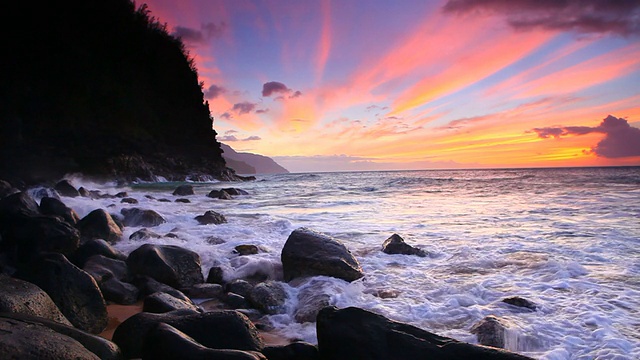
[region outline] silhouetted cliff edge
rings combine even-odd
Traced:
[[[147,6],[138,7],[130,0],[68,0],[43,2],[15,1],[2,7],[2,24],[4,36],[0,88],[0,178],[39,182],[58,179],[66,173],[78,172],[98,178],[126,180],[151,180],[158,175],[174,180],[208,175],[220,179],[234,179],[236,174],[225,166],[210,114],[194,64],[182,42],[169,34],[165,26],[152,16]]]
[[[252,153],[242,152],[237,152],[227,144],[221,143],[221,147],[223,151],[223,155],[228,165],[238,173],[243,174],[272,174],[289,173],[289,171],[267,156]]]

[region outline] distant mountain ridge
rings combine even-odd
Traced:
[[[240,174],[264,174],[289,173],[289,171],[277,163],[269,157],[257,154],[242,152],[237,152],[228,145],[221,142],[222,155],[228,166]]]

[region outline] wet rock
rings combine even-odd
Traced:
[[[217,245],[226,243],[226,241],[225,240],[218,237],[212,236],[210,236],[206,238],[206,242],[211,245]]]
[[[512,297],[509,297],[502,300],[502,302],[521,308],[522,308],[535,311],[537,309],[537,305],[534,303],[526,299],[516,296]]]
[[[166,221],[161,215],[156,212],[152,210],[135,208],[129,208],[127,209],[122,209],[120,213],[124,216],[123,223],[126,226],[133,226],[152,227],[157,226],[166,222]]]
[[[498,318],[494,316],[488,316],[475,324],[474,324],[470,330],[471,333],[476,335],[478,342],[483,345],[499,348],[505,348],[505,333],[507,326]]]
[[[285,312],[285,302],[287,298],[287,295],[282,284],[277,282],[269,281],[255,285],[249,294],[248,299],[252,306],[266,314],[280,314]]]
[[[126,263],[121,260],[109,258],[102,255],[94,255],[86,261],[82,269],[93,277],[99,285],[103,282],[109,279],[114,278],[125,282],[129,277],[129,272]]]
[[[218,298],[222,296],[224,292],[224,289],[222,285],[218,284],[206,283],[201,284],[196,284],[190,288],[185,290],[186,294],[191,298],[205,299],[208,298]]]
[[[324,287],[327,282],[322,280],[312,279],[308,285],[303,287],[298,294],[298,304],[294,313],[295,320],[299,323],[312,322],[316,322],[317,314],[323,308],[330,305],[330,296],[325,292]]]
[[[269,360],[321,360],[320,355],[317,347],[311,344],[304,342],[294,342],[285,346],[268,346],[263,349],[262,352]]]
[[[248,297],[251,292],[253,288],[253,285],[247,281],[242,279],[235,279],[225,285],[225,291],[234,293],[240,295],[244,297]]]
[[[119,345],[126,358],[137,358],[141,356],[143,344],[151,331],[160,323],[164,323],[174,327],[204,346],[215,349],[230,349],[250,351],[260,351],[264,345],[253,323],[244,315],[236,311],[218,311],[194,314],[186,314],[180,311],[168,312],[170,313],[156,314],[144,312],[132,316],[119,325],[113,336],[113,341]]]
[[[91,193],[85,188],[84,187],[80,187],[79,189],[78,187],[78,192],[81,197],[91,197]]]
[[[66,336],[80,343],[85,348],[97,356],[102,360],[122,360],[122,355],[118,346],[114,343],[99,336],[93,335],[76,328],[40,317],[22,314],[8,313],[1,313],[0,319],[6,319],[10,321],[26,322],[30,324],[34,324],[43,326],[55,332]],[[0,354],[5,354],[0,351]],[[37,359],[41,359],[39,356]]]
[[[15,218],[39,215],[40,213],[39,207],[35,200],[26,192],[18,192],[0,199],[0,224],[8,223]]]
[[[400,292],[396,290],[390,289],[373,289],[370,291],[365,291],[365,293],[368,293],[373,295],[382,299],[396,298],[399,296]]]
[[[9,182],[2,180],[0,180],[0,199],[1,199],[12,194],[20,192],[20,191],[12,186]]]
[[[54,188],[61,196],[72,197],[76,197],[80,196],[80,195],[77,189],[67,180],[60,180],[54,187]]]
[[[249,351],[222,349],[214,349],[208,348],[199,343],[191,337],[172,326],[164,323],[160,323],[150,330],[144,342],[142,352],[142,358],[147,359],[201,359],[230,360],[268,360],[264,355],[256,351]]]
[[[238,188],[224,188],[220,190],[223,191],[230,195],[236,196],[237,195],[246,195],[250,194],[246,191]]]
[[[179,198],[175,200],[175,202],[180,203],[190,203],[192,202],[188,199],[184,198]]]
[[[46,187],[38,190],[34,193],[33,193],[32,197],[37,201],[41,200],[43,198],[48,197],[60,200],[60,196],[57,191],[51,188],[46,188]]]
[[[165,198],[161,198],[161,199],[156,200],[159,202],[171,202],[171,200]]]
[[[135,304],[138,300],[140,292],[137,287],[131,284],[115,278],[108,278],[99,285],[104,298],[108,301],[118,304],[127,305]]]
[[[130,235],[129,240],[136,241],[138,241],[146,239],[154,239],[161,238],[162,236],[146,228],[143,228],[135,232]]]
[[[95,255],[101,255],[111,259],[124,260],[126,259],[126,255],[112,247],[109,243],[102,239],[93,239],[88,241],[81,245],[73,255],[71,259],[74,264],[80,268],[82,268],[88,259]]]
[[[218,213],[214,211],[208,210],[210,211],[206,211],[204,215],[200,215],[195,217],[195,221],[196,219],[201,225],[214,224],[218,225],[219,224],[226,223],[227,221],[224,215]]]
[[[176,310],[190,310],[194,312],[201,312],[201,309],[190,300],[179,299],[167,293],[158,292],[145,297],[143,305],[143,311],[153,313],[164,313]]]
[[[10,318],[0,317],[0,353],[3,359],[37,360],[47,360],[70,359],[85,360],[83,359],[99,360],[98,356],[90,351],[77,341],[70,337],[54,331],[47,327],[40,324],[27,321],[22,321]]]
[[[222,299],[227,305],[233,309],[245,309],[249,307],[249,306],[248,302],[244,296],[232,292],[228,292]]]
[[[479,360],[531,360],[530,358],[503,350],[460,342],[454,339],[443,337],[410,325],[390,320],[382,316],[359,308],[351,307],[340,310],[334,307],[326,307],[319,312],[317,320],[317,333],[319,353],[323,359],[361,359],[380,360],[423,359],[427,357],[431,360],[458,359]]]
[[[126,198],[122,198],[120,202],[122,203],[133,204],[137,204],[139,203],[137,199],[129,197],[124,197]]]
[[[177,234],[173,233],[168,233],[163,236],[167,238],[179,239],[179,236]]]
[[[119,192],[114,195],[115,198],[127,198],[129,196],[128,193],[129,192],[124,191],[123,192]]]
[[[76,211],[66,206],[63,202],[58,199],[51,197],[42,197],[39,208],[41,213],[45,215],[49,215],[60,216],[65,221],[72,225],[76,225],[80,218]]]
[[[146,275],[175,288],[185,288],[205,281],[202,273],[200,256],[193,251],[176,246],[170,245],[162,245],[144,244],[130,254],[126,261],[129,268],[134,275]]]
[[[222,268],[217,266],[213,266],[209,271],[206,281],[208,283],[225,285],[224,277],[224,273]]]
[[[13,278],[0,273],[0,313],[17,313],[35,316],[47,319],[71,326],[71,324],[58,308],[48,294],[37,286],[29,282]]]
[[[108,321],[106,305],[99,287],[93,277],[71,263],[61,254],[50,253],[42,256],[33,262],[29,269],[20,273],[18,277],[33,283],[45,291],[51,298],[61,311],[74,326],[82,330],[92,333],[99,333],[105,329]]]
[[[207,194],[208,197],[217,199],[226,200],[231,200],[232,198],[230,194],[223,190],[212,190],[211,192]]]
[[[235,252],[242,256],[245,255],[253,255],[258,253],[259,251],[258,247],[255,245],[239,245],[234,248]]]
[[[139,276],[134,279],[133,283],[139,288],[142,295],[147,296],[154,293],[159,292],[167,293],[179,299],[187,301],[191,301],[189,297],[182,292],[168,285],[162,283],[150,277],[146,276]]]
[[[414,255],[422,257],[426,257],[427,253],[423,250],[419,249],[407,244],[399,235],[394,234],[385,241],[382,246],[382,252],[389,254],[393,254]]]
[[[102,209],[95,209],[79,221],[76,226],[80,230],[82,241],[83,243],[95,239],[102,239],[112,244],[113,244],[121,240],[122,236],[122,232],[120,228],[109,213]]]
[[[185,184],[187,185],[181,185],[176,188],[173,192],[172,194],[176,196],[183,196],[194,195],[194,189],[192,185]]]
[[[317,276],[321,275],[339,278],[350,282],[365,276],[358,262],[345,245],[336,239],[326,235],[304,228],[300,228],[293,231],[288,238],[282,250],[281,257],[285,281],[289,281],[298,277]]]

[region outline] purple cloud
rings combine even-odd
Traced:
[[[606,136],[595,146],[591,150],[595,155],[607,158],[618,158],[636,156],[640,156],[640,129],[630,126],[627,120],[609,115],[599,126],[595,127],[580,126],[535,128],[530,131],[537,133],[538,137],[546,139],[552,137],[557,139],[563,136],[574,135],[584,135],[592,133],[602,133]]]
[[[223,142],[238,142],[243,141],[241,142],[250,141],[254,141],[261,140],[261,137],[257,136],[250,136],[243,139],[239,139],[239,138],[233,135],[226,135],[226,136],[219,138],[218,137],[218,141]]]
[[[257,112],[255,113],[259,114],[263,114],[269,112],[269,109],[259,109],[255,111]]]
[[[249,113],[253,111],[256,107],[256,104],[248,102],[243,102],[234,104],[232,110],[236,112],[240,115]]]
[[[228,112],[226,112],[222,114],[221,113],[220,117],[228,120],[232,118],[233,116]]]
[[[227,90],[220,86],[218,86],[214,84],[215,85],[211,85],[208,89],[206,89],[204,93],[204,97],[207,99],[214,99],[221,95],[223,93]]]
[[[539,28],[551,30],[572,31],[579,33],[609,33],[623,36],[640,35],[640,23],[637,19],[640,15],[640,3],[636,0],[499,0],[449,0],[443,8],[444,13],[465,14],[499,14],[505,16],[509,25],[518,30],[529,30]]]
[[[291,95],[290,94],[289,98],[297,98],[303,95],[302,94],[300,91],[296,91]]]
[[[272,82],[268,82],[264,84],[263,83],[262,96],[266,97],[270,96],[275,93],[280,94],[285,94],[291,92],[291,88],[290,90],[285,84],[279,82],[273,81]]]
[[[184,42],[192,44],[201,44],[205,43],[212,38],[218,37],[222,35],[226,28],[226,23],[222,22],[218,25],[212,23],[202,24],[200,30],[195,29],[187,27],[179,26],[175,27],[173,34],[176,37],[181,38]]]

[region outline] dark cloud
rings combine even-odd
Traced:
[[[291,95],[290,94],[289,98],[297,98],[303,95],[302,94],[300,91],[296,91]]]
[[[220,86],[218,86],[214,84],[215,85],[211,85],[208,89],[206,89],[204,93],[204,97],[207,99],[214,99],[221,95],[223,93],[227,90]]]
[[[233,135],[226,135],[226,136],[219,138],[218,137],[218,141],[223,142],[235,142],[254,141],[260,140],[262,139],[258,136],[250,136],[243,139],[240,139]]]
[[[263,114],[269,112],[269,109],[259,109],[255,111],[257,112],[255,113],[259,114]]]
[[[444,13],[463,14],[497,14],[505,16],[509,25],[518,30],[528,30],[540,28],[549,30],[572,31],[579,33],[608,33],[625,36],[634,35],[640,35],[640,1],[636,0],[449,0],[443,8]]]
[[[264,84],[263,83],[262,96],[266,97],[270,96],[275,93],[281,94],[290,92],[291,90],[284,84],[279,82],[273,81],[272,82],[268,82]]]
[[[221,113],[220,117],[226,119],[231,119],[232,117],[232,115],[228,112],[226,112],[222,114]]]
[[[365,108],[365,111],[370,112],[368,111],[381,110],[387,110],[388,108],[388,106],[381,107],[377,105],[373,104],[375,105],[371,105]]]
[[[240,115],[249,113],[255,110],[256,106],[256,104],[248,102],[243,102],[234,104],[232,110],[239,114]]]
[[[230,129],[232,130],[229,130],[225,131],[225,135],[237,133],[239,132],[236,130]]]
[[[584,135],[592,133],[601,133],[606,135],[591,151],[598,156],[609,158],[616,158],[636,156],[640,156],[640,129],[630,126],[627,120],[609,115],[599,126],[595,127],[580,126],[566,127],[557,127],[535,128],[531,130],[541,138],[559,138],[563,136],[574,135]]]
[[[212,23],[202,24],[200,30],[187,27],[177,26],[172,34],[176,37],[181,38],[184,42],[192,44],[201,44],[205,43],[210,39],[218,37],[222,35],[226,28],[226,24],[222,21],[219,25]]]

